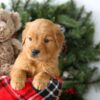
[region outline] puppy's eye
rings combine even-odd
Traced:
[[[32,42],[32,38],[31,37],[28,38],[30,42],[31,40]]]
[[[44,39],[44,42],[47,43],[50,41],[48,39]]]

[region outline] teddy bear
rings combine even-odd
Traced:
[[[8,11],[4,9],[0,9],[0,75],[6,74],[7,76],[9,73],[10,69],[16,58],[21,49],[22,48],[21,43],[18,39],[14,38],[13,37],[13,36],[16,32],[19,28],[20,30],[21,24],[20,17],[18,13],[16,12],[14,12]]]

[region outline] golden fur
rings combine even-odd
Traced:
[[[58,57],[62,47],[64,40],[64,36],[62,32],[60,30],[58,26],[49,20],[48,19],[44,19],[40,18],[42,19],[36,19],[35,21],[29,22],[27,24],[24,31],[23,30],[22,36],[22,40],[23,48],[22,52],[21,52],[16,60],[14,65],[12,69],[10,74],[11,78],[11,85],[14,89],[18,90],[24,87],[25,85],[25,81],[27,77],[27,76],[31,75],[32,79],[33,77],[32,85],[37,89],[41,90],[45,88],[48,84],[49,81],[51,77],[56,78],[58,75],[59,77],[59,71],[57,65],[58,67]],[[32,51],[33,49],[37,49],[40,50],[40,53],[35,57],[32,56]]]

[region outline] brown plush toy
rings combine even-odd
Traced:
[[[0,75],[7,74],[9,73],[10,65],[14,63],[15,59],[18,54],[18,53],[21,49],[21,43],[16,39],[11,37],[15,34],[15,33],[20,27],[21,26],[19,14],[17,12],[13,12],[7,11],[3,9],[0,9]]]

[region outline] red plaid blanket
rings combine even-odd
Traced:
[[[33,87],[32,86],[32,82],[31,84],[32,80],[30,79],[28,79],[25,85],[25,88],[22,89],[17,91],[18,90],[13,90],[10,85],[10,78],[6,76],[0,76],[0,100],[56,100],[56,99],[59,95],[59,94],[61,91],[61,82],[57,80],[54,79],[50,80],[50,82],[46,89],[45,89],[42,91],[37,90]]]

